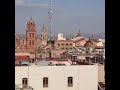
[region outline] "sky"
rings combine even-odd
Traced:
[[[52,4],[53,10],[52,27],[52,34],[61,33],[67,34],[76,33],[80,30],[81,33],[87,33],[94,34],[101,33],[105,32],[105,0],[53,0]],[[33,20],[35,22],[37,34],[41,34],[42,24],[43,26],[43,23],[48,31],[48,12],[49,8],[50,0],[15,0],[15,29],[16,33],[20,34],[24,34],[26,33],[26,29],[27,23],[30,19],[31,16]]]

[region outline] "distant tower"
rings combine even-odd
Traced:
[[[92,36],[92,40],[94,40],[93,35]]]
[[[52,31],[52,15],[53,11],[52,6],[52,1],[54,0],[50,0],[50,2],[48,14],[48,23],[49,27],[48,25],[49,38],[51,41]]]
[[[27,24],[26,37],[26,48],[30,49],[35,48],[36,48],[36,43],[37,37],[35,28],[35,24],[32,19],[32,17],[31,17],[29,22]]]
[[[46,46],[47,44],[47,38],[46,33],[46,29],[44,25],[45,24],[43,24],[41,37],[42,45]]]
[[[77,36],[78,37],[80,37],[81,36],[80,29],[79,30]]]

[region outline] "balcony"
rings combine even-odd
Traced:
[[[16,85],[15,86],[15,90],[35,90],[30,86],[20,84]]]

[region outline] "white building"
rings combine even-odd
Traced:
[[[64,35],[62,33],[58,33],[58,39],[56,40],[66,40],[66,38],[62,36]]]
[[[97,46],[103,47],[104,45],[104,43],[99,41],[97,44]]]
[[[105,39],[99,39],[98,41],[105,43]]]
[[[105,72],[104,65],[99,65],[98,68],[98,82],[105,82],[105,77],[104,79],[105,75]]]
[[[16,66],[15,69],[15,83],[16,85],[21,84],[22,86],[22,84],[30,86],[34,89],[33,90],[98,90],[98,66],[96,65],[77,65],[79,66],[74,65],[72,66]],[[27,90],[31,90],[33,89],[24,89]],[[17,88],[16,90],[18,90]]]
[[[99,43],[98,41],[97,46],[103,47],[104,45],[105,47],[105,39],[98,39]]]

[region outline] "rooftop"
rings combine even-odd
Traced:
[[[98,82],[99,87],[101,90],[105,90],[105,82]]]
[[[85,39],[85,37],[76,37],[70,40],[76,41]]]
[[[28,56],[15,56],[16,59],[21,60],[29,60],[31,58]]]

